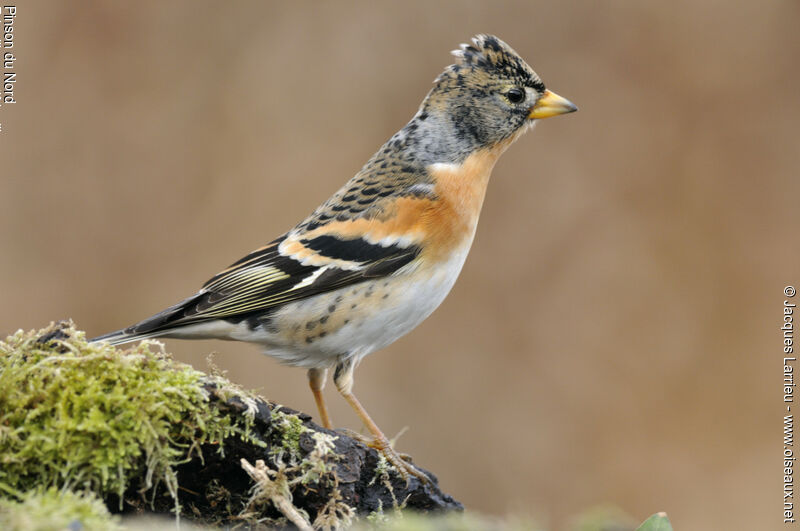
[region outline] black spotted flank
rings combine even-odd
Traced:
[[[360,238],[354,239],[342,239],[332,236],[324,235],[308,240],[300,241],[303,245],[322,254],[327,257],[340,260],[359,262],[375,262],[393,257],[407,250],[396,245],[383,246],[370,243]]]

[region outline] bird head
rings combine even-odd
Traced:
[[[488,35],[479,35],[472,39],[472,44],[464,44],[452,53],[456,58],[455,64],[449,66],[435,81],[434,87],[422,105],[417,116],[435,115],[441,120],[448,121],[462,141],[470,142],[473,148],[488,147],[516,137],[537,120],[576,111],[577,107],[568,100],[548,90],[540,78],[526,62],[506,43],[494,36]]]

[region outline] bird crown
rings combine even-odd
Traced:
[[[472,39],[472,44],[462,44],[460,48],[451,52],[456,58],[456,63],[448,68],[445,72],[457,74],[463,69],[472,69],[481,70],[491,75],[510,80],[520,85],[533,88],[540,92],[544,91],[545,87],[540,78],[526,62],[507,44],[494,35],[479,34]]]

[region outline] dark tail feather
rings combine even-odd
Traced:
[[[89,340],[91,342],[106,342],[112,345],[117,345],[164,335],[188,323],[184,322],[177,326],[175,322],[186,316],[187,309],[191,307],[203,293],[199,293],[154,315],[130,327],[96,337]]]
[[[129,332],[133,327],[129,328],[120,330],[92,338],[88,342],[106,342],[112,345],[117,345],[149,338],[159,336],[159,333],[146,334],[148,333],[138,334],[134,332]]]

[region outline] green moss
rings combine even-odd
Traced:
[[[204,374],[172,360],[157,343],[144,342],[125,350],[87,342],[84,335],[70,323],[57,334],[58,339],[44,345],[36,341],[43,334],[56,331],[56,326],[37,332],[17,332],[0,343],[0,493],[22,500],[26,491],[53,487],[63,490],[90,490],[101,496],[114,493],[120,496],[132,486],[145,490],[164,484],[176,501],[177,477],[173,467],[198,455],[200,446],[206,444],[220,445],[225,438],[234,435],[246,437],[248,426],[236,424],[228,415],[220,413],[202,386]],[[143,478],[142,484],[130,485],[133,477]]]
[[[281,435],[280,445],[276,445],[272,450],[274,455],[281,453],[287,456],[290,462],[293,463],[301,456],[300,441],[300,437],[304,432],[309,431],[303,424],[302,420],[296,415],[285,412],[279,408],[275,408],[272,412],[272,424],[278,431]]]
[[[382,525],[388,524],[390,520],[389,516],[385,513],[383,509],[382,503],[379,499],[379,505],[378,509],[368,514],[365,518],[365,523],[375,527]]]
[[[54,488],[43,491],[32,491],[23,495],[20,501],[0,500],[0,529],[36,531],[54,531],[66,529],[79,529],[87,531],[111,531],[122,529],[117,518],[111,516],[102,501],[91,493],[83,493],[79,494],[68,491],[62,492]]]

